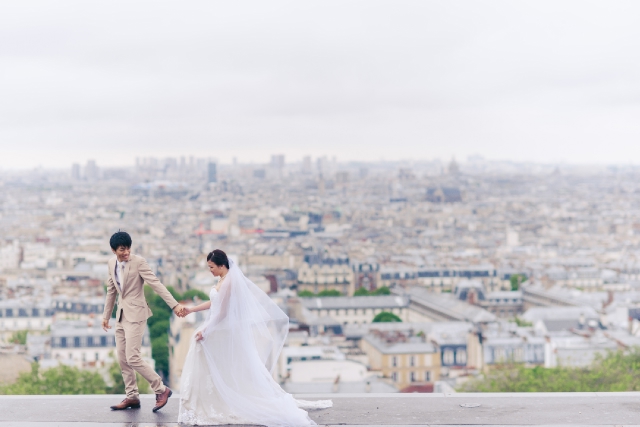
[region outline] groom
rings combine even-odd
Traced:
[[[178,303],[167,289],[152,272],[145,259],[130,252],[132,240],[128,233],[120,231],[111,236],[110,243],[111,248],[116,257],[109,260],[108,265],[109,275],[106,299],[103,315],[102,326],[105,331],[111,328],[109,322],[116,299],[117,303],[115,335],[117,355],[125,384],[126,397],[120,404],[111,406],[112,411],[141,407],[136,379],[136,371],[149,382],[156,395],[156,403],[153,409],[153,413],[165,406],[173,391],[162,383],[162,379],[141,357],[141,343],[146,327],[146,320],[153,315],[146,302],[144,294],[144,283],[148,284],[172,309],[178,315],[183,315],[184,307]]]

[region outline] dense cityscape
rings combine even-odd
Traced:
[[[345,163],[326,157],[289,161],[282,155],[273,155],[266,164],[220,163],[213,159],[187,157],[130,159],[131,167],[109,168],[90,160],[66,170],[0,171],[0,321],[2,384],[10,384],[36,360],[42,369],[63,365],[100,373],[109,384],[114,350],[113,332],[100,329],[107,276],[107,260],[113,256],[107,240],[116,231],[125,230],[133,236],[133,252],[146,258],[160,280],[188,305],[207,295],[215,280],[205,266],[206,253],[216,248],[224,249],[249,278],[271,296],[290,317],[290,335],[273,376],[291,393],[338,393],[451,391],[505,363],[548,367],[588,367],[598,355],[640,345],[640,169],[632,167],[588,167],[488,161],[476,155],[465,160]],[[143,340],[143,353],[173,388],[178,388],[185,355],[202,312],[179,318],[169,314],[149,319],[149,336]]]

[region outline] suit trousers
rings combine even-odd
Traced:
[[[139,398],[139,393],[136,378],[136,371],[144,378],[148,381],[155,394],[159,394],[165,392],[165,387],[160,376],[142,359],[141,352],[142,339],[147,325],[147,321],[133,322],[128,322],[123,313],[120,309],[119,318],[116,324],[115,330],[116,350],[123,377],[127,398]]]

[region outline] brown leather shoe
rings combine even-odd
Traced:
[[[141,408],[140,407],[140,401],[139,399],[129,398],[125,398],[120,404],[109,407],[113,410],[122,410],[130,408],[135,409]]]
[[[153,412],[156,412],[167,404],[169,396],[170,398],[172,394],[172,391],[168,388],[170,387],[165,387],[165,391],[164,392],[160,394],[156,394],[156,404],[154,408],[153,407]]]

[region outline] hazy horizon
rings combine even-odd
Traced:
[[[568,171],[599,171],[609,168],[620,168],[621,172],[628,168],[635,169],[640,168],[640,164],[624,163],[585,163],[561,161],[555,162],[520,161],[508,159],[491,159],[476,155],[472,158],[460,159],[455,157],[447,159],[437,158],[425,159],[369,160],[355,159],[349,160],[335,159],[335,164],[339,167],[353,167],[358,165],[385,166],[409,167],[432,166],[438,163],[442,166],[445,173],[453,159],[464,171],[468,167],[478,166],[483,164],[487,166],[498,166],[502,165],[538,167],[539,172],[551,168],[564,168]],[[37,171],[63,172],[69,172],[74,164],[78,164],[83,169],[89,161],[96,161],[94,157],[65,165],[24,167],[9,168],[0,166],[0,173],[17,173]],[[215,158],[205,158],[223,167],[249,167],[254,166],[258,167],[269,166],[271,162],[270,158],[258,161],[241,161],[241,159],[226,161],[221,161]],[[130,161],[115,165],[96,163],[99,168],[110,169],[128,168],[133,170],[136,166],[134,157]],[[304,158],[285,159],[285,166],[301,166],[304,162]],[[161,163],[168,158],[179,159],[184,156],[188,162],[189,155],[179,155],[163,157],[154,156]],[[334,156],[321,156],[315,157],[311,156],[312,167],[316,168],[316,161],[323,157],[330,162]],[[202,159],[202,157],[192,156],[196,159]],[[528,169],[520,172],[528,173]],[[152,154],[145,157],[154,157]]]

